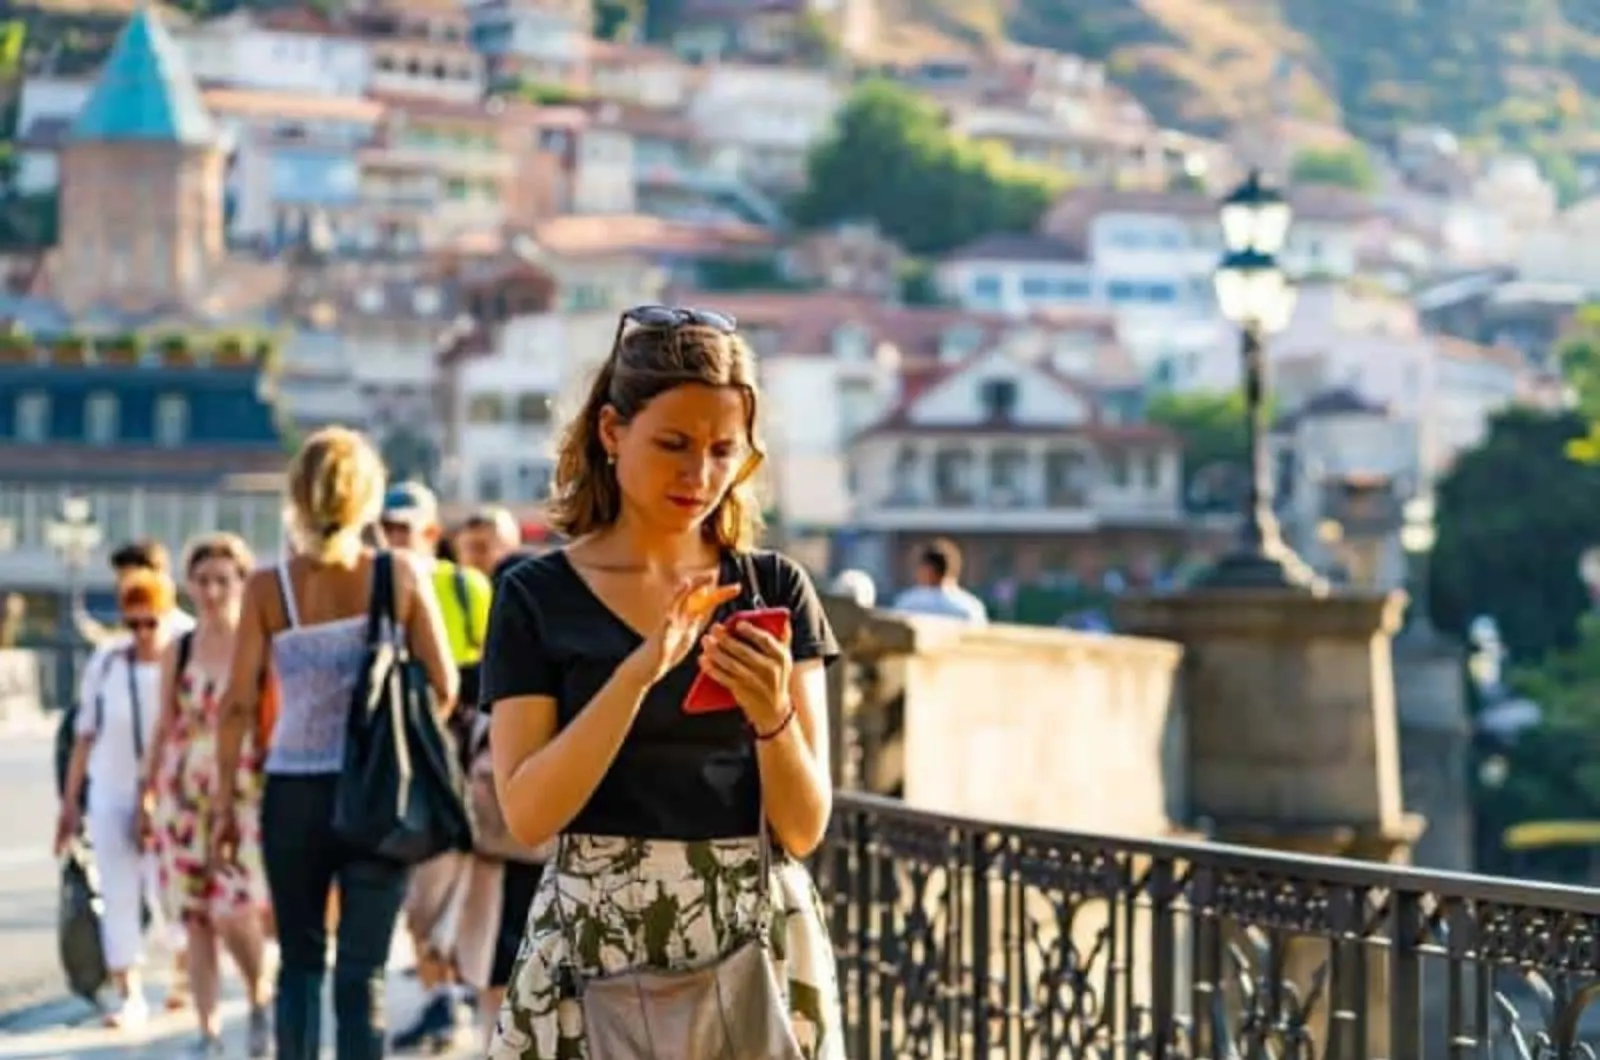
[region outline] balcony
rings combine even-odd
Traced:
[[[1050,1057],[1132,1060],[1425,1060],[1472,1057],[1487,1060],[1592,1060],[1600,1043],[1600,1020],[1584,1017],[1600,992],[1600,892],[1193,842],[1142,841],[1028,828],[919,811],[896,800],[852,793],[836,799],[833,831],[817,860],[819,884],[830,901],[851,1060],[1016,1060]]]
[[[358,153],[359,162],[365,170],[436,173],[462,177],[500,181],[508,180],[514,175],[515,161],[510,155],[496,150],[465,148],[442,142],[424,144],[401,142],[397,143],[382,143],[362,148]]]

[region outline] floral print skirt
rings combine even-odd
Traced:
[[[548,866],[538,888],[489,1053],[489,1060],[590,1060],[582,1026],[581,1006],[563,996],[557,973],[570,954],[556,905],[558,892],[568,926],[580,945],[573,964],[588,978],[640,969],[677,970],[707,965],[740,946],[757,920],[760,849],[755,838],[687,842],[579,835],[564,837],[559,858]],[[770,882],[776,979],[785,990],[796,1039],[808,1060],[844,1060],[837,972],[822,901],[804,865],[785,859],[774,859]]]

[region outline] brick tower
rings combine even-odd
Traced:
[[[141,6],[123,29],[61,151],[60,241],[52,287],[65,308],[74,314],[98,307],[134,314],[185,310],[198,298],[223,254],[223,156],[215,127],[179,49],[149,6]]]

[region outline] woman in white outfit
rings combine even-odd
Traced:
[[[145,836],[138,835],[144,759],[160,710],[161,660],[171,638],[171,626],[160,618],[172,609],[175,595],[170,578],[143,570],[126,576],[118,586],[119,611],[131,638],[126,648],[105,654],[83,681],[76,734],[56,836],[57,855],[74,839],[85,824],[97,866],[102,900],[101,939],[115,995],[108,1009],[108,1024],[125,1027],[141,1024],[149,1015],[137,972],[143,955],[142,909],[149,880],[145,867]]]

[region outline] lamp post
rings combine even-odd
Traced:
[[[1314,573],[1284,545],[1273,509],[1272,469],[1267,448],[1264,353],[1266,337],[1285,328],[1293,312],[1296,290],[1276,260],[1288,234],[1292,213],[1288,201],[1255,171],[1221,203],[1220,218],[1226,251],[1213,278],[1221,315],[1240,328],[1249,469],[1247,509],[1236,547],[1220,559],[1199,582],[1203,587],[1233,589],[1290,589],[1308,591],[1321,586]]]
[[[45,532],[47,544],[56,552],[66,571],[69,602],[69,611],[62,628],[68,630],[74,629],[76,617],[84,611],[83,594],[83,575],[102,540],[102,529],[93,521],[91,504],[86,498],[70,496],[63,500],[59,518],[46,523]]]
[[[1408,625],[1417,635],[1432,632],[1429,594],[1430,584],[1429,558],[1437,540],[1435,521],[1435,505],[1432,496],[1424,494],[1412,498],[1403,505],[1400,538],[1401,547],[1406,555],[1414,613]]]

